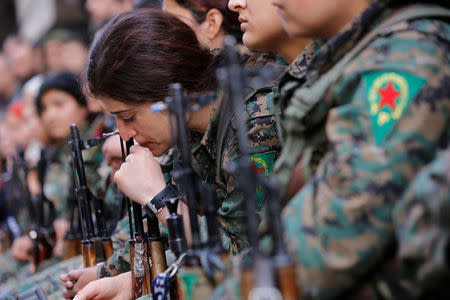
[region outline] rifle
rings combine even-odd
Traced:
[[[268,181],[267,180],[265,192],[267,195],[268,213],[269,225],[271,233],[272,245],[272,259],[275,265],[276,277],[276,281],[284,300],[294,300],[301,299],[301,291],[297,288],[296,281],[295,265],[291,260],[287,253],[286,246],[283,239],[283,226],[281,220],[281,212],[280,197],[277,189],[272,182]]]
[[[136,282],[136,281],[134,273],[134,247],[135,243],[134,236],[134,231],[132,221],[132,213],[131,208],[132,206],[131,201],[128,197],[124,195],[127,206],[128,217],[129,223],[129,227],[130,237],[128,241],[129,242],[130,254],[130,265],[131,269],[132,285],[133,291],[132,295],[134,300],[134,290]],[[126,159],[126,156],[123,144],[125,144],[121,136],[120,138],[120,142],[122,157],[122,162],[124,163]]]
[[[186,126],[185,114],[190,111],[195,111],[206,105],[212,103],[215,99],[214,94],[210,93],[206,94],[194,94],[187,96],[183,95],[181,84],[176,83],[169,86],[169,96],[165,101],[169,114],[173,115],[176,121],[176,134],[174,128],[171,122],[171,129],[173,142],[177,147],[181,159],[180,168],[172,173],[174,178],[186,195],[189,212],[190,223],[192,238],[190,249],[186,256],[187,263],[191,265],[197,265],[200,263],[209,279],[214,283],[214,271],[217,270],[223,271],[224,267],[222,262],[218,255],[222,251],[213,249],[202,243],[197,215],[197,204],[203,196],[206,196],[209,203],[214,202],[213,190],[206,184],[196,175],[192,167],[188,139],[188,130]],[[211,230],[211,238],[218,238]],[[215,213],[215,208],[214,213],[209,215],[210,221]],[[197,100],[194,105],[191,104],[193,100]],[[213,241],[214,247],[218,244]]]
[[[94,245],[94,228],[87,190],[85,172],[83,163],[81,149],[82,151],[81,141],[78,129],[75,124],[70,125],[71,133],[71,139],[69,143],[72,154],[72,163],[75,182],[75,191],[78,201],[78,210],[81,218],[82,240],[82,251],[84,267],[89,267],[97,265],[95,246]]]
[[[188,205],[190,221],[190,227],[192,239],[190,249],[188,249],[184,231],[184,227],[182,217],[176,213],[178,202],[178,198],[170,199],[165,203],[169,211],[169,215],[166,219],[169,233],[169,246],[171,250],[177,257],[176,261],[153,281],[155,292],[158,290],[156,297],[165,297],[166,293],[167,285],[168,280],[171,280],[169,284],[171,288],[171,298],[178,298],[179,296],[175,288],[177,281],[173,278],[182,264],[189,266],[197,266],[201,265],[209,279],[214,282],[213,274],[216,269],[223,271],[224,268],[222,262],[217,254],[221,252],[217,246],[215,233],[212,230],[210,236],[214,242],[208,243],[202,243],[200,236],[200,231],[197,216],[197,203],[203,195],[208,194],[208,203],[211,198],[215,202],[212,189],[207,189],[205,185],[194,172],[191,165],[189,148],[188,143],[188,133],[185,118],[185,113],[189,111],[193,111],[198,109],[205,105],[209,104],[215,100],[214,93],[192,95],[189,97],[182,95],[182,88],[180,84],[171,84],[169,87],[169,95],[164,102],[160,102],[152,105],[151,110],[157,113],[167,109],[169,113],[172,117],[170,124],[172,143],[177,146],[179,156],[181,157],[181,167],[173,172],[173,177],[177,183],[185,193]],[[196,103],[191,106],[191,101],[195,97]],[[210,214],[210,225],[212,220],[213,214]],[[175,127],[172,121],[175,118]]]
[[[77,198],[75,193],[76,185],[76,180],[73,171],[71,174],[72,184],[71,191],[67,198],[67,208],[69,217],[70,227],[68,231],[64,237],[63,254],[63,260],[66,260],[81,254],[81,245],[82,239],[80,225],[81,221],[80,218],[80,214],[76,215],[75,211],[78,206]]]
[[[132,201],[127,197],[125,197],[128,209],[128,213],[130,230],[130,237],[129,241],[130,249],[130,258],[133,293],[133,299],[137,299],[143,295],[151,293],[151,286],[150,269],[148,255],[148,246],[147,237],[144,231],[142,216],[142,207],[136,202],[131,203]],[[125,162],[126,157],[129,153],[131,147],[134,143],[132,138],[131,140],[126,142],[126,155],[123,145],[123,139],[120,138],[122,157],[122,161]],[[134,220],[134,228],[132,226]]]
[[[239,59],[235,49],[235,39],[228,35],[225,40],[225,66],[218,70],[217,76],[223,90],[229,94],[234,111],[234,115],[237,127],[237,137],[240,156],[237,162],[230,165],[228,170],[237,180],[239,188],[243,193],[246,199],[247,223],[247,237],[250,249],[250,260],[246,261],[241,272],[242,290],[242,299],[281,299],[282,295],[277,288],[274,276],[275,272],[274,262],[260,251],[258,245],[258,224],[256,212],[255,190],[260,185],[266,194],[271,191],[267,183],[262,177],[255,173],[251,165],[249,151],[247,135],[247,125],[244,118],[242,104],[242,99],[245,99],[244,89],[248,84],[247,76],[239,63]]]
[[[47,162],[45,149],[41,149],[41,157],[37,166],[38,177],[41,187],[40,192],[36,198],[37,210],[37,229],[30,231],[29,235],[33,242],[33,247],[32,251],[33,255],[33,263],[36,269],[41,262],[51,257],[54,244],[56,239],[53,224],[55,217],[54,204],[45,196],[44,189],[45,178],[47,167]],[[29,193],[28,188],[26,188],[28,195]]]
[[[102,202],[91,192],[87,186],[87,182],[85,173],[84,162],[82,155],[82,151],[90,148],[99,144],[105,139],[105,135],[101,138],[81,140],[78,129],[75,124],[70,124],[71,134],[71,139],[69,142],[72,152],[72,161],[75,179],[75,188],[78,201],[79,212],[82,222],[82,249],[83,259],[85,267],[95,266],[97,262],[106,260],[113,252],[112,243],[110,238],[107,234],[106,226],[103,215]],[[97,232],[95,232],[91,209],[91,201],[93,202],[96,219]]]
[[[146,215],[148,232],[147,233],[147,239],[149,247],[148,247],[151,259],[152,260],[151,269],[152,278],[155,278],[159,274],[163,272],[167,269],[167,265],[165,253],[165,248],[164,241],[160,233],[158,220],[155,214],[148,211]]]

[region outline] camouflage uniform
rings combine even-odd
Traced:
[[[293,89],[291,104],[285,111],[288,116],[297,118],[297,126],[303,134],[296,138],[307,137],[321,128],[328,142],[328,148],[311,178],[297,195],[285,207],[282,214],[288,248],[298,266],[298,284],[304,292],[316,298],[325,299],[341,296],[359,284],[385,257],[394,240],[394,227],[392,210],[408,184],[420,169],[434,158],[439,148],[447,144],[449,140],[449,54],[450,26],[441,21],[424,18],[400,23],[386,30],[345,65],[343,71],[330,85],[326,85],[325,93],[316,101],[306,98],[310,87],[324,77],[328,70],[350,51],[368,31],[393,14],[393,10],[386,8],[390,1],[380,0],[373,2],[362,15],[322,47],[312,61],[307,73],[304,85]],[[214,298],[221,299],[239,298],[239,289],[231,283],[215,293]],[[294,151],[297,149],[283,149],[283,151]]]
[[[215,102],[208,127],[204,135],[197,133],[191,133],[192,144],[191,149],[193,158],[192,163],[193,168],[203,181],[216,187],[216,191],[218,207],[217,212],[222,231],[223,246],[232,253],[238,253],[247,247],[245,222],[246,216],[244,199],[241,193],[237,190],[235,178],[226,173],[226,168],[229,163],[239,158],[237,142],[237,130],[234,117],[227,125],[220,159],[216,156],[219,150],[217,144],[217,138],[220,119],[221,99]],[[280,146],[277,134],[274,114],[272,86],[256,90],[250,95],[245,103],[247,116],[249,147],[250,158],[256,171],[263,174],[271,174],[275,159],[279,156]],[[262,208],[263,202],[262,196],[256,193],[258,209]],[[199,203],[200,209],[203,204]]]

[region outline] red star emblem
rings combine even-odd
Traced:
[[[387,106],[392,110],[390,111],[394,111],[396,107],[396,103],[395,101],[401,94],[401,92],[397,91],[394,86],[393,82],[389,82],[385,88],[379,90],[379,94],[381,98],[380,103],[380,109],[386,106]]]
[[[256,163],[253,161],[252,160],[252,165],[255,171],[259,174],[260,174],[264,171],[264,167],[257,167]]]

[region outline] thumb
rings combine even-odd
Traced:
[[[90,282],[89,284],[76,294],[76,296],[72,299],[75,300],[84,300],[95,299],[95,298],[99,293],[98,286],[95,281],[94,282]]]

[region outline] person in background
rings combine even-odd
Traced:
[[[162,5],[162,0],[135,0],[132,7],[134,8],[132,9],[147,8],[161,9]]]
[[[18,89],[18,83],[10,67],[10,62],[7,57],[4,53],[0,53],[0,75],[1,73],[0,80],[0,120],[2,120],[5,113],[7,107],[12,100],[16,94]]]
[[[96,30],[100,24],[104,24],[104,21],[114,16],[129,10],[132,9],[133,0],[86,0],[85,7],[90,16]]]
[[[64,70],[77,74],[81,74],[85,67],[87,60],[89,48],[87,43],[84,37],[79,33],[71,31],[68,36],[63,42],[61,46],[61,57]]]
[[[22,85],[34,75],[33,62],[33,55],[32,46],[27,42],[22,39],[18,36],[12,35],[5,40],[3,44],[3,50],[5,54],[9,61],[9,66],[15,77],[20,86]]]
[[[86,100],[81,91],[77,76],[71,73],[56,73],[47,77],[42,85],[36,98],[36,107],[45,131],[48,137],[47,152],[49,164],[47,168],[43,191],[48,199],[52,202],[55,208],[55,220],[53,224],[56,235],[56,241],[53,253],[56,262],[62,251],[62,241],[68,225],[65,219],[65,205],[68,191],[72,184],[70,177],[71,172],[69,163],[70,155],[69,149],[66,143],[67,139],[70,135],[69,125],[75,123],[82,127],[86,126],[88,113]],[[23,278],[24,272],[14,272],[16,267],[33,260],[30,254],[32,243],[28,235],[23,235],[15,240],[11,249],[11,256],[15,259],[2,255],[1,260],[5,259],[2,269],[1,274],[12,272],[16,279]],[[30,265],[31,272],[35,272],[34,265]],[[3,280],[6,276],[0,276]]]

